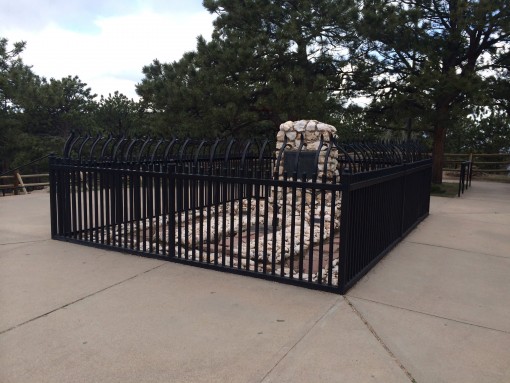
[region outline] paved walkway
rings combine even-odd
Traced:
[[[281,382],[477,382],[510,382],[510,184],[475,183],[460,199],[432,198],[431,216],[421,224],[344,297],[260,280],[49,240],[49,200],[46,192],[14,197],[0,197],[0,382]]]

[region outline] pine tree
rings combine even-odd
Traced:
[[[372,0],[360,0],[361,20],[357,28],[361,43],[351,48],[352,57],[359,57],[371,78],[367,96],[373,97],[372,112],[376,120],[388,124],[402,124],[412,119],[415,124],[431,131],[433,142],[433,182],[442,183],[442,161],[448,131],[459,122],[477,106],[494,104],[497,94],[492,87],[498,81],[496,88],[501,89],[508,83],[510,36],[510,4],[505,0],[402,0],[398,1]]]
[[[345,50],[340,49],[340,42],[348,36],[355,14],[351,1],[303,1],[251,0],[240,3],[228,1],[204,1],[204,5],[210,12],[218,15],[214,25],[215,29],[210,43],[199,37],[196,51],[185,54],[180,61],[169,64],[163,64],[157,61],[144,69],[145,77],[137,89],[142,98],[151,105],[152,110],[165,116],[164,120],[168,124],[182,125],[185,131],[241,135],[263,134],[274,130],[282,121],[306,118],[327,121],[340,109],[339,89],[343,88],[347,75]]]

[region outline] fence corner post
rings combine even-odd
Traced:
[[[338,280],[339,293],[343,295],[346,291],[347,265],[347,257],[349,249],[349,218],[351,209],[350,194],[350,187],[352,180],[352,174],[350,170],[344,170],[341,175],[340,181],[342,186],[340,225],[340,239]]]

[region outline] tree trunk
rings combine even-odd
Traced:
[[[442,124],[437,124],[434,129],[433,135],[432,164],[432,183],[437,184],[442,184],[443,160],[445,143],[446,135],[446,127]]]

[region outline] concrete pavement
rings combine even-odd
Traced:
[[[510,382],[510,184],[474,183],[460,199],[432,198],[431,216],[423,222],[344,297],[281,284],[49,240],[49,198],[46,192],[0,198],[0,382],[377,382]]]

